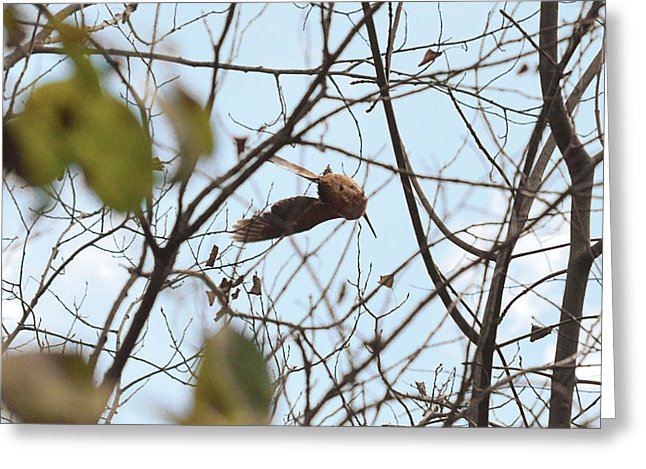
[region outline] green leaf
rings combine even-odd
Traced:
[[[46,84],[36,89],[32,94],[26,104],[23,112],[7,124],[17,148],[17,172],[33,185],[43,185],[61,177],[66,167],[72,160],[72,151],[68,137],[71,128],[79,118],[80,103],[85,101],[83,89],[78,87],[74,79],[60,82]]]
[[[75,71],[70,79],[41,86],[35,89],[29,98],[22,113],[5,126],[11,134],[2,145],[11,151],[9,160],[11,168],[33,185],[40,186],[61,178],[68,165],[75,164],[81,167],[91,188],[106,205],[120,211],[134,211],[139,209],[143,200],[151,196],[153,179],[152,172],[161,162],[153,163],[151,143],[148,133],[124,103],[104,93],[101,88],[101,79],[83,50],[87,37],[87,30],[62,23],[55,17],[47,24],[58,31],[66,53],[74,61]]]
[[[151,143],[148,135],[131,112],[123,103],[107,95],[92,96],[91,102],[81,108],[82,117],[70,136],[70,144],[73,150],[74,160],[83,168],[89,184],[106,205],[121,211],[132,211],[138,208],[142,200],[150,196],[152,189],[152,169],[153,165]]]
[[[17,47],[22,43],[26,36],[24,26],[17,19],[21,19],[19,13],[13,5],[5,5],[3,9],[3,20],[5,44],[9,47]]]
[[[273,391],[273,387],[270,381],[265,359],[252,341],[241,336],[226,325],[216,336],[206,340],[204,356],[199,369],[193,410],[190,416],[184,423],[203,425],[260,425],[269,423],[270,407]]]
[[[121,102],[95,88],[93,80],[77,74],[68,80],[44,85],[34,91],[25,106],[24,111],[11,122],[10,129],[18,149],[18,173],[33,185],[43,185],[61,177],[68,164],[78,164],[83,170],[90,186],[106,205],[121,211],[137,210],[143,199],[150,196],[152,189],[152,171],[153,167],[151,143],[148,134],[128,108]]]
[[[91,369],[80,356],[34,353],[10,355],[2,359],[2,399],[9,409],[25,423],[72,424],[95,424],[103,411],[108,396],[103,392],[96,389],[93,382]]]
[[[96,92],[100,92],[100,79],[88,57],[83,50],[88,42],[88,30],[85,26],[77,27],[66,24],[55,17],[48,22],[58,33],[63,43],[63,47],[64,53],[68,55],[75,65],[76,71],[76,78],[82,82],[82,86]]]
[[[180,152],[180,166],[176,174],[175,179],[186,180],[194,169],[198,159],[203,156],[207,156],[212,153],[214,146],[214,137],[210,122],[210,115],[199,103],[182,90],[176,89],[171,99],[162,102],[163,108],[175,133]]]

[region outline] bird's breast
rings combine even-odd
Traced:
[[[334,211],[344,218],[351,220],[357,219],[365,214],[367,206],[367,199],[361,187],[351,178],[342,174],[329,173],[323,176],[319,180],[318,191],[320,199],[331,206]]]

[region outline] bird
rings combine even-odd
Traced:
[[[277,155],[274,155],[267,160],[318,185],[318,198],[305,196],[298,196],[286,198],[275,202],[269,209],[250,218],[244,218],[237,221],[232,227],[233,239],[245,243],[269,240],[307,231],[326,221],[341,218],[349,220],[355,220],[363,217],[376,239],[377,235],[366,213],[368,199],[360,185],[352,178],[343,174],[335,173],[328,166],[322,174],[318,175]]]

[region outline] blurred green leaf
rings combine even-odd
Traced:
[[[82,50],[87,44],[88,40],[88,31],[83,27],[79,28],[60,22],[56,22],[55,26],[63,43],[65,53],[71,58],[75,65],[77,78],[82,81],[84,87],[95,92],[100,92],[100,79],[88,57]]]
[[[205,342],[205,353],[198,374],[193,412],[183,423],[198,425],[261,425],[269,423],[270,407],[273,391],[273,386],[270,380],[265,359],[252,341],[243,337],[226,325],[218,334]]]
[[[152,169],[153,165],[151,143],[146,132],[126,106],[111,96],[97,94],[81,110],[81,118],[71,134],[70,143],[73,150],[74,160],[83,168],[89,184],[105,204],[121,211],[132,211],[138,208],[142,200],[150,196],[152,189]]]
[[[68,136],[72,127],[79,121],[82,102],[86,101],[84,90],[74,78],[69,80],[46,84],[35,89],[26,104],[23,112],[7,123],[8,129],[12,134],[18,153],[17,161],[18,173],[33,185],[43,185],[61,177],[66,167],[72,160],[72,150]]]
[[[18,22],[19,14],[14,5],[5,5],[3,9],[4,38],[6,46],[11,47],[19,46],[26,36],[23,26]]]
[[[93,384],[92,370],[80,356],[37,353],[18,354],[3,358],[2,369],[2,399],[8,408],[20,418],[22,422],[31,423],[93,424],[97,422],[104,408],[107,397],[104,392],[98,391]]]
[[[17,172],[33,185],[43,185],[61,177],[67,165],[78,164],[83,170],[90,186],[106,205],[121,211],[137,210],[142,200],[151,194],[153,165],[151,143],[147,133],[127,107],[121,102],[97,89],[92,78],[77,73],[70,79],[41,86],[34,91],[25,105],[24,111],[8,124],[17,152]]]
[[[210,122],[210,115],[200,104],[181,89],[177,89],[169,100],[163,101],[163,108],[173,128],[180,150],[180,166],[174,179],[184,180],[188,178],[193,171],[199,157],[211,155],[214,147],[214,137]]]

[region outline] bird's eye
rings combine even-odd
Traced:
[[[343,185],[339,185],[339,191],[343,191],[344,189]]]

